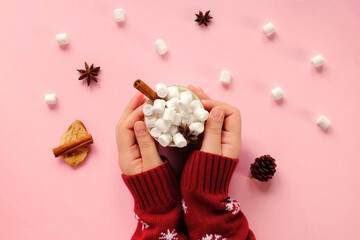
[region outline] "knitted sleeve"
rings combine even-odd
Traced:
[[[184,211],[185,221],[190,239],[211,240],[238,240],[255,239],[255,236],[249,228],[247,220],[240,208],[240,204],[235,200],[228,197],[228,187],[239,159],[234,159],[208,153],[199,151],[194,151],[190,156],[184,168],[181,180],[182,206]]]
[[[135,240],[143,240],[166,239],[183,240],[188,239],[181,209],[179,183],[174,174],[168,161],[165,161],[163,164],[156,168],[139,174],[130,176],[122,175],[124,181],[131,193],[134,199],[135,205],[134,209],[138,224],[132,239]]]

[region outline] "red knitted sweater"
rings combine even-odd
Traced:
[[[237,164],[238,160],[195,150],[190,156],[185,165],[182,175],[180,184],[174,174],[168,161],[156,168],[133,176],[123,176],[124,181],[134,198],[135,204],[135,214],[139,222],[132,239],[151,240],[159,239],[172,240],[194,239],[195,240],[252,240],[256,238],[248,227],[248,223],[244,215],[240,209],[240,204],[235,200],[228,197],[228,189],[230,181]]]

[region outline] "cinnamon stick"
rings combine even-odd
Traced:
[[[134,82],[133,86],[147,97],[152,101],[155,101],[155,99],[160,99],[160,97],[158,97],[157,93],[152,89],[145,83],[140,79],[138,79]]]
[[[76,139],[64,144],[57,147],[53,149],[53,154],[54,152],[55,157],[72,152],[80,148],[88,145],[93,143],[93,139],[91,135],[92,134],[88,134],[84,136]]]

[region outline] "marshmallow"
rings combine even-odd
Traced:
[[[179,129],[178,131],[178,126],[172,125],[169,130],[168,132],[173,136],[177,133],[178,133]]]
[[[317,124],[323,128],[324,130],[328,128],[329,127],[331,122],[330,121],[328,118],[323,115],[321,116],[317,119]]]
[[[192,111],[191,108],[189,108],[183,111],[181,111],[181,117],[186,118],[186,117],[190,117],[192,115]]]
[[[157,116],[159,118],[163,118],[164,112],[164,110],[162,113],[154,115]]]
[[[156,138],[160,137],[161,133],[161,131],[155,127],[156,128],[152,128],[150,132],[151,136],[154,136],[152,137]]]
[[[69,43],[68,36],[67,38],[67,33],[60,33],[62,34],[57,34],[56,37],[56,39],[59,45],[65,45]]]
[[[176,109],[178,108],[178,100],[180,100],[176,97],[174,98],[172,98],[166,102],[166,106],[169,108]]]
[[[181,133],[177,133],[173,136],[173,140],[176,146],[180,148],[182,148],[186,146],[187,144],[187,142],[183,135]]]
[[[115,9],[113,10],[114,16],[114,18],[116,22],[124,22],[125,20],[124,10],[122,9]]]
[[[165,54],[168,50],[168,49],[165,43],[162,39],[158,39],[157,41],[156,39],[155,45],[156,49],[160,55],[161,55]]]
[[[166,97],[168,93],[168,89],[166,85],[161,83],[160,83],[156,85],[156,90],[157,94],[160,98],[164,98]]]
[[[202,103],[198,100],[193,100],[190,105],[191,109],[193,112],[198,108],[202,108]]]
[[[161,145],[164,147],[168,146],[172,141],[172,137],[170,133],[166,133],[162,134],[160,137],[159,135],[158,141],[160,144]]]
[[[180,96],[179,90],[178,87],[174,86],[170,86],[169,88],[168,86],[168,93],[167,98],[170,99],[175,98],[179,98]]]
[[[168,132],[171,126],[171,122],[169,121],[167,121],[161,118],[157,119],[157,120],[155,124],[155,127],[161,131],[163,133],[164,133]]]
[[[170,122],[170,123],[174,121],[176,112],[174,109],[169,108],[165,108],[164,115],[163,114],[163,119]]]
[[[145,104],[147,105],[144,105],[143,110],[144,115],[147,116],[151,116],[153,113],[153,105],[149,104]]]
[[[192,92],[188,91],[184,91],[180,93],[180,99],[183,98],[192,98]]]
[[[151,117],[145,117],[145,121],[147,128],[151,128],[155,127],[155,124],[157,120],[157,117],[153,116],[149,116]]]
[[[192,101],[192,93],[189,91],[185,91],[180,94],[180,101],[179,99],[178,104],[181,110],[185,110],[190,107],[190,105]]]
[[[45,94],[45,100],[46,104],[56,104],[56,94]]]
[[[220,78],[220,82],[224,83],[225,84],[229,84],[231,79],[231,73],[228,71],[222,71],[221,74]]]
[[[324,58],[322,55],[318,55],[312,58],[312,63],[315,68],[316,68],[324,64],[325,59]]]
[[[270,22],[269,23],[264,26],[263,25],[263,30],[266,35],[268,36],[272,35],[275,31],[276,30],[274,25]]]
[[[276,88],[272,90],[271,91],[272,96],[274,100],[278,100],[284,97],[284,94],[281,88],[279,87]]]
[[[183,117],[181,120],[182,125],[189,125],[193,123],[194,122],[194,118],[192,114],[191,116],[187,117]]]
[[[202,133],[204,130],[204,124],[199,122],[195,122],[195,123],[190,124],[189,129],[192,133],[193,132],[194,135],[198,135]]]
[[[195,110],[194,115],[195,118],[201,121],[203,121],[207,120],[209,116],[209,112],[204,109],[200,108],[199,108]]]
[[[179,126],[181,123],[181,117],[180,113],[176,113],[174,117],[174,120],[172,122],[173,125]]]
[[[161,99],[157,99],[154,101],[153,108],[153,113],[160,115],[162,115],[164,111],[166,102],[164,101],[166,100]]]

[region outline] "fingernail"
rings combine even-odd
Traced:
[[[137,124],[135,128],[136,133],[139,135],[144,135],[147,131],[146,127],[144,123],[140,123],[142,124]]]
[[[212,111],[211,115],[212,113],[212,118],[215,120],[219,121],[223,119],[224,113],[222,109],[220,108],[216,108]]]

